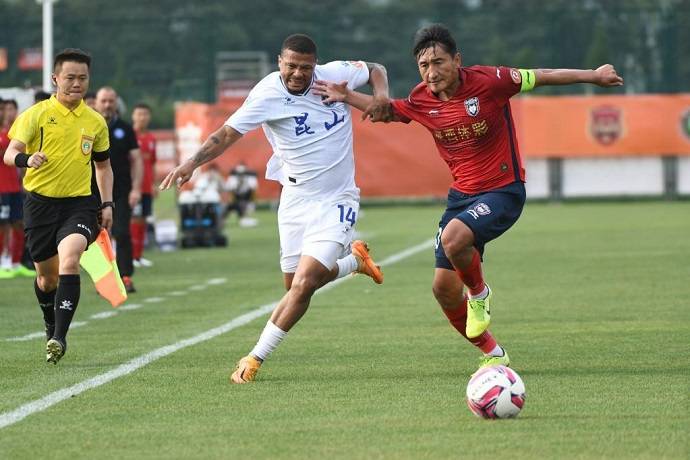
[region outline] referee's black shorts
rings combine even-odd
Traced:
[[[93,196],[58,198],[46,197],[32,192],[27,195],[24,205],[24,224],[27,247],[33,260],[37,262],[45,261],[57,254],[57,245],[66,237],[71,234],[80,234],[85,236],[89,245],[95,240],[98,234],[97,212],[98,208],[97,199]]]

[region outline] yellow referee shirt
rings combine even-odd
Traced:
[[[72,111],[58,102],[54,94],[50,99],[37,103],[22,113],[16,120],[10,130],[9,137],[25,144],[27,154],[43,152],[48,159],[39,169],[27,168],[23,182],[25,190],[49,197],[74,197],[91,195],[91,152],[103,152],[109,149],[109,141],[107,124],[102,116],[82,102]]]

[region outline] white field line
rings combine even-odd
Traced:
[[[112,310],[108,311],[105,311],[100,313],[94,314],[90,316],[90,319],[105,319],[114,316],[118,314],[118,310]]]
[[[157,303],[161,302],[165,300],[163,297],[151,297],[144,299],[145,304],[146,303]]]
[[[23,336],[7,338],[3,340],[7,342],[15,342],[32,340],[38,338],[45,338],[46,334],[43,330],[42,332],[37,332],[28,334]],[[70,324],[70,329],[72,329],[86,325],[89,322],[85,321],[75,321]]]
[[[377,262],[380,266],[385,266],[393,264],[422,251],[426,249],[430,251],[433,249],[435,241],[434,239],[430,239],[419,244],[415,246],[409,248],[391,256],[381,261]]]
[[[206,281],[206,284],[211,285],[216,285],[223,284],[227,282],[227,278],[213,278]]]
[[[141,308],[144,305],[138,304],[125,304],[116,310],[112,310],[99,313],[90,316],[90,319],[106,319],[117,315],[118,311],[127,311]],[[44,331],[27,334],[23,336],[7,338],[3,340],[7,342],[26,341],[45,337],[45,332]],[[227,278],[214,278],[206,281],[206,284],[210,286],[223,284],[227,282]],[[142,300],[146,303],[157,303],[165,300],[165,297],[152,297]],[[189,293],[186,291],[173,291],[167,294],[173,296],[183,296]],[[71,329],[85,325],[88,322],[83,321],[81,322],[73,322],[70,327]],[[202,285],[202,289],[206,289],[205,285]]]
[[[259,307],[249,312],[239,316],[224,324],[187,339],[182,340],[170,345],[162,347],[135,358],[109,371],[66,388],[61,389],[49,394],[44,397],[25,404],[11,411],[0,413],[0,429],[14,424],[35,413],[45,410],[58,403],[89,390],[103,385],[118,378],[129,374],[157,360],[180,350],[209,340],[240,327],[273,311],[278,302],[276,301]],[[379,265],[390,265],[431,247],[432,241],[428,240],[421,244],[407,249],[380,262]],[[318,292],[326,291],[353,277],[343,277],[321,288]]]

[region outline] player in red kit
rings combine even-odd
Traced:
[[[133,262],[135,267],[148,267],[154,265],[150,260],[143,258],[143,254],[147,224],[147,218],[152,215],[152,207],[155,190],[153,186],[154,178],[154,167],[156,160],[156,140],[154,136],[148,129],[151,117],[151,108],[146,104],[140,103],[134,106],[132,114],[132,123],[135,131],[141,154],[143,164],[142,195],[140,202],[133,209],[130,230],[132,242]]]
[[[6,165],[0,160],[0,255],[8,245],[12,267],[8,270],[0,268],[0,279],[12,278],[17,276],[34,277],[36,273],[22,265],[21,261],[24,254],[25,240],[22,218],[23,197],[19,174],[19,170],[15,167]],[[1,160],[10,142],[8,132],[18,113],[18,105],[14,99],[0,101],[0,158]]]
[[[421,29],[417,32],[413,51],[422,80],[412,91],[408,98],[393,100],[387,110],[373,115],[371,121],[416,121],[428,129],[435,141],[439,153],[450,169],[454,179],[448,195],[447,208],[440,220],[436,243],[436,258],[433,293],[450,323],[473,344],[482,350],[481,366],[502,364],[509,365],[508,355],[488,331],[492,291],[484,281],[481,263],[485,245],[508,230],[519,219],[525,200],[525,173],[519,151],[509,99],[517,93],[531,90],[537,86],[589,83],[604,87],[620,86],[624,82],[611,65],[604,65],[595,70],[558,69],[538,69],[532,70],[485,66],[462,67],[455,41],[446,26],[436,24]],[[371,97],[348,89],[340,82],[318,82],[314,89],[325,98],[324,102],[344,101],[358,108],[365,107]]]

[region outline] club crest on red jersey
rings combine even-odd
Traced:
[[[466,99],[464,102],[467,114],[473,117],[476,117],[479,113],[480,108],[479,107],[479,102],[477,97],[471,97],[473,98]]]
[[[624,131],[622,110],[616,107],[610,106],[601,106],[592,109],[590,115],[589,132],[596,141],[603,145],[610,145],[622,136]]]

